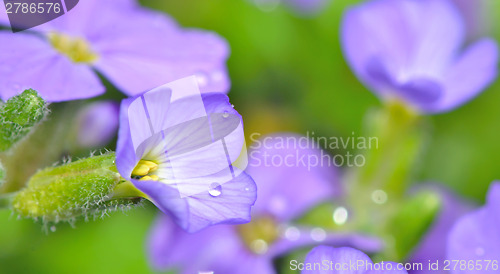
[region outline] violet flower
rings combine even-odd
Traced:
[[[122,100],[120,112],[120,124],[117,148],[116,165],[122,177],[128,180],[159,208],[164,212],[171,215],[182,228],[190,232],[197,231],[207,226],[222,223],[244,223],[250,221],[250,209],[256,198],[255,184],[251,177],[242,171],[245,166],[245,155],[241,155],[245,146],[243,128],[241,117],[232,107],[226,95],[219,93],[200,94],[195,76],[172,82],[149,91],[139,97]]]
[[[77,136],[76,136],[79,146],[89,148],[95,148],[108,144],[115,135],[118,129],[119,111],[119,104],[113,101],[98,101],[88,105],[79,111],[76,124],[77,126]]]
[[[464,216],[457,221],[453,227],[448,237],[447,254],[448,260],[453,260],[466,261],[466,267],[459,266],[455,268],[451,267],[452,273],[498,273],[500,270],[499,266],[500,260],[500,182],[494,182],[489,189],[486,201],[486,205]],[[472,268],[468,265],[469,261],[473,262]]]
[[[374,0],[349,9],[343,18],[342,37],[343,49],[349,64],[359,79],[384,100],[401,100],[420,112],[429,113],[445,112],[462,105],[477,95],[496,78],[497,71],[498,49],[495,41],[487,37],[471,45],[463,52],[462,48],[465,34],[464,23],[456,7],[447,0]]]
[[[348,247],[337,248],[326,246],[319,246],[312,249],[306,256],[304,263],[302,273],[315,273],[319,274],[334,273],[351,274],[400,273],[407,273],[404,267],[404,265],[393,262],[381,262],[374,264],[368,256],[361,251]]]
[[[320,228],[293,225],[292,221],[300,216],[312,207],[339,194],[338,172],[330,167],[317,166],[309,167],[301,165],[291,165],[284,162],[280,165],[264,165],[265,156],[285,159],[289,163],[293,163],[300,158],[320,155],[320,150],[313,148],[285,147],[274,138],[256,147],[249,154],[250,158],[247,172],[254,178],[257,185],[258,198],[252,210],[252,223],[236,226],[221,225],[208,228],[195,234],[189,234],[176,227],[168,216],[161,215],[156,222],[149,237],[149,257],[154,267],[159,270],[177,268],[182,273],[198,273],[198,271],[214,271],[214,273],[257,273],[262,274],[275,273],[272,260],[277,257],[297,248],[315,245],[319,242],[354,246],[370,251],[377,251],[383,246],[379,240],[364,236],[349,234],[331,234]],[[298,139],[295,135],[287,136]]]
[[[141,7],[134,0],[117,0],[109,1],[87,0],[79,2],[77,6],[66,14],[54,20],[31,29],[35,32],[12,33],[8,31],[0,31],[0,98],[6,100],[28,88],[36,89],[46,101],[56,102],[93,97],[105,93],[105,88],[99,79],[96,71],[102,74],[127,95],[133,96],[173,80],[192,75],[197,75],[201,90],[205,92],[227,92],[230,87],[225,65],[228,54],[228,47],[225,41],[214,33],[196,30],[183,30],[169,17],[161,13]]]

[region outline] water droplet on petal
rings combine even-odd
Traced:
[[[223,118],[228,118],[229,116],[229,112],[226,110],[225,110],[222,115]]]
[[[267,242],[261,239],[257,239],[253,241],[252,241],[250,245],[251,250],[258,254],[262,254],[266,253],[268,249],[268,245]]]
[[[246,191],[248,191],[246,192],[250,191],[250,188],[246,187],[245,190]]]
[[[231,107],[234,108],[234,104],[231,104]]]
[[[56,226],[51,226],[50,229],[51,232],[55,232],[56,230]]]
[[[326,239],[326,233],[324,229],[320,228],[315,228],[311,230],[311,235],[310,233],[311,238],[315,241],[320,242]]]
[[[211,184],[210,183],[209,190],[209,194],[213,197],[217,197],[221,195],[222,191],[222,187],[219,183],[215,183],[215,182]]]
[[[300,237],[300,230],[297,228],[293,226],[286,228],[284,235],[285,237],[286,238],[291,241],[295,241],[299,239]]]

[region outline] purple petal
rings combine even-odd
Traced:
[[[379,82],[371,77],[367,72],[367,66],[372,58],[377,58],[391,77],[397,76],[398,72],[408,67],[416,38],[413,36],[412,23],[407,20],[407,16],[404,11],[414,7],[409,1],[380,0],[367,2],[362,5],[349,9],[344,16],[342,26],[342,44],[345,56],[348,62],[358,77],[366,84],[372,87],[380,94],[385,93],[384,86],[380,86]]]
[[[271,274],[275,273],[271,260],[264,256],[257,256],[251,253],[240,239],[234,226],[230,226],[222,225],[211,227],[194,234],[188,233],[180,229],[166,216],[162,215],[156,222],[149,237],[148,246],[150,260],[152,264],[156,269],[161,270],[176,268],[182,273],[197,273],[200,271],[214,271],[214,273],[225,273],[246,274],[250,269],[254,273]]]
[[[225,63],[229,53],[227,42],[217,34],[205,31],[181,29],[174,20],[162,13],[141,7],[136,1],[125,0],[109,1],[88,0],[80,2],[71,12],[35,29],[40,31],[47,32],[55,31],[75,37],[81,37],[88,41],[93,51],[100,56],[94,66],[100,71],[125,93],[132,96],[139,95],[145,91],[177,79],[193,75],[197,76],[202,92],[228,92],[230,84]]]
[[[324,261],[332,262],[334,265],[337,264],[357,265],[358,262],[366,262],[371,263],[371,259],[367,255],[362,252],[352,248],[347,247],[335,248],[327,246],[317,246],[310,251],[306,256],[304,264],[309,264],[313,267],[316,263],[316,270],[305,270],[300,273],[315,273],[319,274],[328,273],[359,274],[362,274],[366,272],[366,263],[358,267],[348,268],[344,270],[335,270],[335,267],[325,270],[321,268],[323,260]]]
[[[412,25],[417,44],[414,48],[412,55],[412,66],[411,73],[416,76],[440,77],[445,71],[461,46],[464,40],[465,32],[465,28],[463,20],[458,9],[449,0],[424,0],[422,1],[413,1],[418,4],[413,11],[409,10],[405,13],[413,20]]]
[[[429,260],[434,262],[437,260],[442,261],[446,260],[446,254],[447,236],[456,221],[465,214],[471,210],[471,205],[461,199],[449,190],[436,184],[418,188],[419,190],[424,189],[429,189],[439,194],[441,198],[441,203],[442,205],[439,213],[431,226],[427,232],[422,238],[419,243],[410,256],[409,262],[428,264]],[[418,271],[409,271],[412,273],[425,273],[425,271]],[[434,271],[437,273],[446,273],[441,269],[442,272]]]
[[[304,136],[288,134],[272,135],[255,140],[249,155],[249,164],[247,171],[254,179],[258,185],[258,200],[254,208],[254,214],[271,214],[282,222],[298,217],[313,206],[333,197],[340,192],[339,179],[335,168],[330,162],[325,164],[313,163],[314,159],[320,161],[329,155],[317,148],[319,144],[314,144]],[[307,165],[310,158],[311,164]],[[289,141],[290,145],[285,144]]]
[[[379,252],[383,247],[383,242],[377,238],[358,234],[346,233],[330,233],[325,231],[320,228],[315,228],[295,227],[291,226],[284,229],[283,235],[270,246],[268,253],[270,257],[275,257],[283,255],[290,251],[305,247],[311,247],[320,243],[324,245],[341,246],[347,246],[362,250],[366,252]]]
[[[136,152],[136,148],[134,145],[134,137],[136,140],[138,135],[149,131],[149,124],[146,115],[142,111],[130,112],[131,116],[129,118],[129,110],[137,98],[129,98],[123,100],[120,107],[119,127],[116,154],[116,165],[121,176],[127,179],[131,177],[132,171],[140,160],[142,155],[138,155]],[[130,131],[133,124],[134,130]]]
[[[490,39],[483,39],[469,47],[466,52],[461,55],[452,65],[444,76],[444,88],[446,92],[439,102],[430,106],[430,111],[435,112],[441,112],[450,110],[468,101],[476,96],[494,80],[497,75],[498,49],[496,42]]]
[[[68,14],[38,28],[45,32],[54,31],[86,39],[99,57],[95,67],[100,71],[125,93],[132,96],[174,80],[197,74],[202,92],[227,92],[230,86],[225,64],[229,51],[226,41],[216,34],[208,32],[195,30],[183,30],[173,20],[162,13],[141,7],[134,1],[109,1],[88,0],[82,1]]]
[[[81,110],[78,119],[78,142],[81,146],[90,148],[102,146],[106,145],[115,135],[118,128],[119,110],[118,104],[113,101],[101,101],[90,104]]]
[[[254,204],[256,197],[256,188],[252,178],[245,173],[240,173],[240,175],[232,180],[223,184],[218,195],[209,194],[209,189],[202,193],[182,198],[178,189],[171,185],[166,184],[160,181],[142,181],[132,180],[135,186],[151,198],[152,202],[164,212],[173,215],[177,223],[184,229],[189,232],[194,232],[211,225],[226,223],[231,224],[238,224],[245,223],[250,221],[250,207]]]
[[[366,274],[392,274],[390,273],[397,274],[406,274],[407,272],[408,271],[404,270],[404,265],[394,262],[384,262],[383,270],[377,270],[373,269],[366,272]]]
[[[443,89],[440,84],[433,80],[422,78],[415,78],[399,86],[398,93],[409,102],[414,105],[420,106],[424,106],[436,102],[441,97],[443,93]]]
[[[500,182],[496,181],[498,182],[493,182],[488,192],[486,200],[487,205],[488,209],[495,218],[499,218],[498,221],[500,221]]]
[[[475,211],[464,216],[457,221],[453,227],[448,237],[447,255],[447,259],[452,260],[500,260],[500,235],[499,231],[500,223],[500,216],[498,207],[498,202],[500,198],[500,183],[494,183],[490,188],[487,201],[487,205]],[[491,267],[487,270],[483,264],[481,273],[498,273],[498,270]],[[458,270],[452,273],[463,273]]]
[[[0,5],[0,25],[6,26],[10,26],[10,22],[6,11],[5,5],[1,4],[3,5]]]
[[[51,47],[49,43],[34,35],[19,33],[13,34],[6,31],[0,31],[0,83],[2,83],[0,90],[0,97],[5,100],[20,93],[25,89],[30,88],[37,90],[46,101],[55,102],[93,97],[104,93],[105,89],[95,73],[86,65],[73,63],[66,57],[60,54]]]

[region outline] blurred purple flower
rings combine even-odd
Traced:
[[[446,253],[447,237],[452,227],[457,220],[471,210],[472,206],[446,188],[436,184],[417,188],[420,190],[431,190],[439,194],[441,198],[441,208],[433,223],[427,232],[422,238],[410,256],[409,262],[414,263],[423,263],[424,265],[428,264],[429,260],[432,262],[438,261],[442,262],[447,259]],[[424,270],[410,270],[409,273],[427,273],[427,271],[424,267]],[[432,272],[434,273],[448,273],[442,267],[438,270]]]
[[[491,21],[488,15],[485,11],[489,0],[477,0],[473,1],[467,0],[451,0],[457,7],[464,19],[466,32],[466,38],[468,39],[480,37],[486,33],[490,27]]]
[[[113,101],[97,101],[99,102],[92,103],[84,107],[79,113],[77,120],[77,128],[78,132],[77,137],[78,144],[83,147],[92,148],[103,146],[109,143],[116,133],[118,128],[119,104]]]
[[[326,246],[319,246],[312,249],[306,256],[304,263],[304,270],[300,273],[328,273],[359,274],[392,273],[408,273],[404,269],[404,265],[391,262],[381,262],[374,265],[371,260],[367,255],[360,251],[352,248],[346,247],[337,248]],[[329,262],[325,266],[325,261]]]
[[[459,268],[451,273],[499,273],[499,268],[498,264],[500,261],[500,182],[494,182],[489,189],[486,201],[486,205],[464,216],[457,221],[453,227],[448,237],[447,256],[449,260],[464,260],[468,262],[471,260],[475,263],[472,271],[468,267],[464,270]],[[491,262],[488,269],[486,269],[487,260],[496,260],[496,268]],[[479,272],[476,262],[480,262],[482,268]]]
[[[153,202],[162,211],[173,216],[176,222],[185,230],[193,232],[208,226],[221,223],[244,223],[250,221],[250,209],[256,198],[255,182],[235,164],[240,156],[245,145],[241,116],[232,108],[227,96],[221,93],[209,93],[201,95],[195,77],[187,77],[159,87],[147,92],[139,97],[126,99],[122,102],[120,112],[120,125],[117,148],[116,165],[123,178],[129,180]]]
[[[275,273],[272,260],[277,257],[297,248],[315,245],[319,242],[355,246],[370,251],[375,251],[381,248],[381,243],[378,239],[352,234],[331,234],[320,228],[316,228],[292,225],[292,221],[317,204],[336,196],[340,193],[337,171],[330,167],[316,166],[312,167],[287,165],[284,160],[293,163],[299,158],[320,155],[320,150],[311,148],[285,147],[275,139],[268,140],[251,150],[248,171],[258,185],[257,192],[258,198],[252,210],[252,223],[238,226],[221,226],[211,227],[195,234],[189,234],[175,227],[166,215],[160,216],[153,228],[149,240],[149,249],[150,259],[155,268],[164,269],[177,267],[184,273],[198,273],[198,271],[213,271],[217,273],[257,273],[262,274]],[[278,166],[264,165],[264,156],[271,157],[281,157],[284,161]],[[294,135],[287,135],[292,138],[299,138]]]
[[[485,38],[475,43],[462,53],[465,32],[463,20],[455,6],[446,0],[375,0],[360,5],[347,11],[344,17],[342,31],[342,42],[347,61],[361,81],[371,88],[378,96],[385,100],[402,100],[419,111],[426,113],[432,113],[449,111],[470,100],[477,95],[489,84],[493,81],[497,74],[498,49],[495,40]]]
[[[48,101],[55,102],[93,97],[104,93],[105,89],[94,69],[106,76],[111,82],[127,95],[133,96],[170,81],[192,75],[197,75],[202,92],[228,92],[229,82],[225,65],[229,50],[225,41],[214,33],[196,30],[183,30],[172,19],[161,13],[141,7],[133,0],[117,0],[109,1],[87,0],[81,2],[68,13],[54,20],[34,28],[35,33],[25,32],[14,34],[8,31],[0,31],[0,98],[5,100],[29,88],[35,89]]]

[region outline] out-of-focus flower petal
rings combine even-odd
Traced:
[[[309,264],[318,267],[318,262],[321,266],[323,261],[331,261],[335,263],[347,263],[347,265],[354,263],[355,264],[359,261],[367,262],[371,262],[371,260],[367,255],[360,251],[349,247],[343,247],[337,248],[326,246],[317,246],[310,251],[306,256],[304,264]],[[305,270],[300,273],[316,273],[320,274],[327,273],[337,273],[354,274],[358,273],[361,274],[365,273],[366,269],[366,265],[355,269],[340,270],[330,269],[325,270],[321,268],[314,270]]]
[[[119,112],[119,105],[113,101],[100,101],[88,105],[81,110],[78,118],[78,135],[77,137],[79,145],[90,148],[95,147],[104,146],[114,137],[118,128]]]
[[[270,257],[275,257],[283,255],[295,249],[314,246],[320,243],[324,245],[343,246],[348,246],[368,252],[378,252],[383,248],[384,244],[381,240],[374,237],[366,236],[358,234],[336,233],[329,233],[319,228],[314,228],[292,227],[295,231],[292,233],[285,229],[284,235],[271,245],[268,253]]]
[[[344,16],[342,27],[342,43],[345,56],[347,60],[356,74],[361,80],[381,94],[386,92],[377,80],[370,77],[367,72],[367,66],[372,58],[377,58],[389,75],[393,75],[409,66],[411,55],[416,39],[413,35],[411,22],[406,19],[406,14],[401,11],[413,9],[413,5],[408,1],[386,0],[381,0],[377,1],[370,1],[360,6],[348,10]]]
[[[195,30],[182,30],[174,20],[162,13],[147,9],[140,6],[134,1],[109,1],[88,0],[82,1],[67,14],[35,29],[46,32],[54,31],[86,39],[99,57],[94,66],[100,71],[127,95],[134,96],[173,80],[196,74],[199,78],[200,87],[203,92],[228,92],[230,84],[226,69],[225,63],[229,53],[229,48],[225,40],[214,33]]]
[[[342,37],[343,48],[348,62],[360,80],[372,89],[376,94],[384,99],[400,99],[422,112],[429,113],[449,111],[471,99],[486,87],[496,77],[497,48],[495,42],[479,42],[460,57],[459,50],[464,40],[465,30],[463,20],[457,8],[449,0],[424,0],[420,1],[402,0],[373,0],[348,10],[343,20]]]
[[[6,11],[5,5],[0,5],[0,25],[6,26],[10,26],[10,22]]]
[[[239,274],[254,273],[271,274],[275,273],[271,261],[264,257],[255,255],[251,253],[239,238],[234,226],[222,225],[208,228],[193,234],[183,231],[166,216],[162,215],[158,219],[155,224],[149,237],[148,244],[148,250],[151,263],[156,269],[163,270],[176,268],[181,273],[197,273],[200,271],[214,271],[214,273],[234,273]]]
[[[500,234],[499,230],[500,224],[500,211],[498,207],[500,198],[500,183],[495,181],[490,188],[487,199],[487,204],[483,207],[462,217],[456,222],[448,236],[447,259],[452,260],[463,260],[467,261],[472,260],[495,260],[500,261]],[[488,268],[487,270],[483,264],[481,273],[498,273],[498,269]],[[452,273],[473,273],[474,271],[467,272],[457,269]]]
[[[441,199],[441,208],[433,223],[427,232],[422,238],[410,256],[409,262],[421,263],[426,264],[429,260],[436,261],[436,260],[443,261],[447,259],[446,254],[447,236],[455,222],[461,217],[472,209],[471,205],[454,194],[447,189],[438,185],[429,185],[417,189],[428,189],[434,191],[440,195]],[[420,271],[414,270],[409,273],[425,273],[424,269]],[[448,273],[441,269],[433,272],[440,273]]]
[[[454,63],[448,72],[444,75],[444,87],[446,91],[440,100],[430,107],[430,111],[435,112],[440,112],[452,109],[475,97],[494,80],[497,75],[498,49],[496,42],[491,39],[483,39],[470,46]]]
[[[375,266],[367,266],[372,263],[371,259],[361,251],[348,247],[343,247],[337,248],[326,246],[317,246],[310,251],[306,256],[304,263],[304,270],[300,273],[308,273],[327,274],[331,273],[354,274],[371,274],[400,273],[398,274],[408,273],[404,270],[398,270],[398,263],[390,262],[383,262],[383,266],[380,262],[377,271]],[[323,262],[328,262],[326,266]]]
[[[251,150],[249,154],[249,163],[247,171],[254,179],[258,185],[258,199],[253,210],[253,214],[270,214],[281,221],[287,221],[297,217],[313,206],[340,193],[339,181],[337,172],[331,161],[324,161],[325,157],[330,157],[318,148],[319,144],[314,144],[304,136],[284,134],[282,135],[272,135],[260,138],[252,145],[255,149]],[[308,161],[313,158],[317,160],[316,164],[311,161],[309,166]]]
[[[254,204],[256,197],[256,189],[255,184],[251,177],[244,172],[232,180],[221,185],[220,192],[215,195],[207,188],[205,192],[186,197],[182,197],[175,185],[169,185],[159,181],[143,181],[133,180],[134,185],[140,190],[150,197],[153,202],[157,206],[164,212],[173,215],[177,223],[184,229],[189,232],[195,232],[211,225],[226,223],[227,224],[238,224],[245,223],[250,221],[250,207]]]
[[[0,92],[0,97],[5,100],[20,93],[26,89],[31,88],[37,91],[46,101],[55,102],[93,97],[98,95],[104,93],[105,89],[95,73],[86,65],[72,63],[69,59],[55,51],[46,41],[34,35],[19,33],[13,34],[6,31],[0,31],[0,81],[1,85]]]

